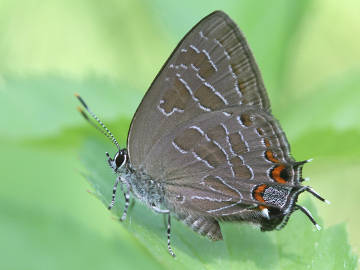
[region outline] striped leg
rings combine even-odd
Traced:
[[[171,234],[171,218],[170,211],[166,209],[161,209],[153,205],[152,208],[156,213],[162,214],[166,214],[168,215],[167,230],[168,246],[168,250],[170,254],[174,257],[176,257],[176,256],[171,247],[171,240],[170,242]]]
[[[116,178],[113,188],[112,194],[112,198],[111,202],[108,207],[109,210],[111,210],[114,205],[115,201],[116,191],[117,191],[117,187],[121,179],[120,180],[120,176]]]
[[[170,254],[174,257],[176,257],[176,256],[171,247],[170,239],[171,235],[171,216],[169,212],[168,217],[167,233],[168,243],[168,250]]]
[[[129,187],[128,186],[126,192],[124,192],[125,201],[124,210],[122,217],[121,216],[120,221],[124,221],[126,219],[127,215],[128,207],[129,207],[130,193]]]

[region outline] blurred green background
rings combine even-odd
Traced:
[[[354,0],[340,2],[335,0],[311,1],[266,0],[200,1],[163,1],[157,0],[115,1],[8,1],[0,0],[0,109],[2,123],[0,127],[1,160],[0,219],[0,269],[99,269],[158,268],[160,264],[151,256],[151,247],[144,247],[129,231],[114,220],[102,204],[86,191],[92,188],[80,173],[84,170],[81,161],[85,141],[90,136],[99,136],[81,117],[76,110],[77,102],[72,94],[79,92],[104,121],[123,145],[132,116],[144,93],[177,43],[190,28],[204,16],[217,9],[226,11],[245,33],[259,66],[269,93],[274,114],[280,121],[292,146],[292,153],[297,160],[315,158],[304,170],[304,175],[311,178],[310,185],[333,203],[329,206],[313,200],[325,227],[344,222],[349,232],[348,237],[355,253],[359,253],[360,241],[359,191],[360,187],[360,15],[360,1]],[[96,154],[99,165],[107,166],[105,155]],[[112,154],[115,149],[108,143],[108,149]],[[138,254],[142,260],[135,259]],[[115,180],[110,178],[109,185]]]

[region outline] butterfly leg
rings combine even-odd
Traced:
[[[124,193],[125,200],[124,211],[122,217],[121,216],[120,221],[124,221],[126,218],[127,217],[127,213],[129,205],[130,197],[130,190],[128,186],[127,185],[126,190]]]
[[[170,254],[174,257],[176,256],[171,247],[170,239],[171,235],[171,216],[169,212],[168,215],[168,221],[167,230],[168,246],[168,250]]]
[[[111,202],[108,207],[109,210],[111,210],[114,205],[115,201],[115,199],[117,188],[118,185],[121,180],[121,177],[120,176],[116,178],[113,188],[112,194],[112,198]]]
[[[156,213],[162,214],[166,214],[168,215],[167,230],[168,246],[168,250],[170,254],[174,257],[176,256],[171,247],[171,240],[170,242],[171,236],[171,218],[170,211],[168,210],[164,210],[157,207],[153,205],[152,208]]]

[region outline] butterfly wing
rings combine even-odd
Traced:
[[[131,164],[135,170],[140,170],[163,184],[165,191],[165,201],[167,208],[195,230],[214,239],[222,239],[218,219],[243,220],[261,224],[263,229],[273,229],[283,218],[292,205],[299,181],[299,173],[295,167],[295,161],[291,158],[289,145],[283,132],[271,114],[269,101],[257,66],[244,37],[232,20],[222,12],[218,11],[211,14],[198,23],[181,41],[161,70],[144,97],[133,119],[128,136],[128,150]],[[266,209],[276,209],[273,213],[280,217],[267,221],[267,217],[261,210]]]
[[[270,111],[270,105],[261,76],[251,52],[243,35],[232,20],[224,12],[216,11],[203,19],[188,33],[178,45],[155,79],[144,97],[133,118],[128,135],[128,150],[131,163],[136,168],[140,167],[153,146],[159,139],[175,129],[177,125],[185,122],[197,115],[204,114],[234,105],[245,104],[252,105],[264,111]]]
[[[273,230],[291,210],[298,194],[300,174],[297,168],[297,164],[290,155],[287,140],[277,121],[267,112],[259,111],[255,106],[235,106],[195,117],[160,139],[153,147],[143,165],[143,170],[163,183],[165,191],[166,207],[181,218],[207,217],[211,226],[217,220],[242,220],[260,224],[264,230]],[[268,209],[264,216],[263,209]],[[270,213],[271,221],[266,215]]]
[[[249,190],[253,189],[246,184],[255,185],[266,182],[294,186],[298,185],[296,174],[292,167],[295,163],[289,152],[289,146],[283,132],[274,118],[267,113],[258,110],[252,106],[235,106],[223,110],[201,115],[177,127],[177,129],[162,137],[151,149],[149,154],[143,163],[143,168],[148,174],[167,183],[177,182],[173,185],[184,185],[194,189],[192,182],[196,185],[205,177],[209,175],[217,175],[242,184],[234,187],[238,190]],[[280,172],[275,174],[272,169],[285,165]]]

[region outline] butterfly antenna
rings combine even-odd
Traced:
[[[317,223],[313,217],[308,209],[302,206],[296,204],[296,206],[295,204],[296,209],[301,210],[309,219],[315,226],[318,229],[316,230],[321,230],[321,226],[318,224]]]
[[[112,139],[106,132],[90,119],[86,113],[82,108],[78,106],[77,109],[88,123],[91,125],[101,133],[111,140],[112,142]]]
[[[93,126],[108,138],[114,143],[119,150],[120,150],[120,147],[117,141],[110,131],[103,123],[90,109],[85,102],[80,96],[79,94],[75,94],[75,95],[86,110],[96,121],[96,122],[100,124],[100,126],[104,129],[102,129],[93,122],[90,119],[84,111],[80,108],[78,108],[79,111],[85,119],[86,120]]]

